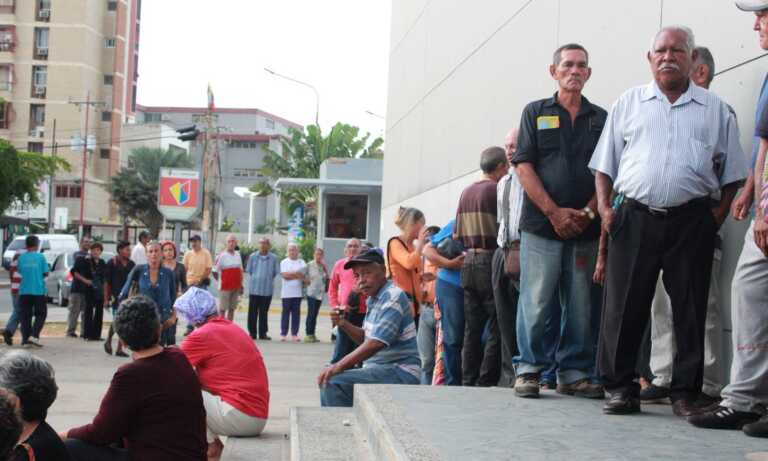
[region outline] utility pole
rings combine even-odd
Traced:
[[[54,231],[54,208],[53,204],[55,185],[55,169],[54,169],[49,179],[48,196],[48,232],[52,234]],[[57,153],[56,134],[57,121],[54,117],[53,123],[52,142],[52,157],[55,161]]]
[[[90,108],[104,106],[107,104],[102,101],[90,101],[90,90],[87,94],[86,101],[69,101],[70,104],[74,104],[80,109],[85,105],[85,125],[83,139],[82,168],[81,179],[79,221],[78,233],[79,239],[82,239],[84,235],[84,210],[85,202],[86,180],[87,160],[88,140],[89,118]]]

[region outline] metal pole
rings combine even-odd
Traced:
[[[56,172],[55,167],[49,179],[48,198],[48,233],[54,233],[54,208],[53,204],[54,196],[54,185]],[[57,153],[56,136],[57,121],[54,117],[53,123],[52,144],[52,157],[55,161]]]
[[[315,125],[319,127],[319,93],[317,89],[313,85],[282,74],[276,72],[268,68],[264,68],[265,71],[271,74],[276,76],[293,82],[312,89],[315,95],[316,99],[316,104]]]
[[[249,245],[252,243],[253,224],[254,206],[254,196],[256,195],[251,192],[249,195],[249,207],[248,234],[247,241]]]
[[[84,143],[83,148],[82,167],[80,199],[79,226],[79,238],[82,239],[84,235],[84,216],[85,194],[85,186],[87,162],[88,134],[90,99],[90,90],[87,94],[86,105]]]

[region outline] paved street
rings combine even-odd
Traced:
[[[49,421],[55,429],[61,430],[89,422],[97,410],[100,401],[116,368],[127,360],[105,355],[101,343],[86,343],[80,340],[63,338],[63,324],[67,310],[49,304],[49,319],[52,323],[44,329],[42,341],[45,347],[33,352],[47,360],[55,367],[59,389],[59,395],[49,414]],[[287,435],[289,431],[288,411],[291,406],[319,406],[319,394],[315,381],[316,376],[331,356],[332,345],[330,341],[330,323],[326,315],[318,320],[318,336],[323,342],[315,344],[298,344],[273,340],[256,342],[266,361],[270,384],[270,417],[266,429],[259,442],[269,445],[270,460],[286,459],[288,451]],[[274,339],[279,337],[279,310],[274,304],[270,316],[270,334]],[[246,312],[240,311],[235,319],[243,328],[246,324]],[[4,306],[9,299],[7,290],[1,290],[0,304]],[[8,316],[7,309],[0,313],[0,324],[4,324]],[[3,344],[0,351],[10,350]],[[111,315],[106,315],[105,322],[111,319]],[[306,316],[302,311],[302,323]],[[18,333],[15,339],[18,345]]]

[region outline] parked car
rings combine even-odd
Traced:
[[[64,252],[75,251],[79,250],[79,245],[75,236],[66,234],[36,234],[40,240],[40,246],[39,251],[44,254],[50,266],[57,255]],[[26,236],[16,236],[7,246],[3,254],[2,266],[8,271],[12,261],[17,251],[25,249],[25,242]]]
[[[74,255],[75,251],[69,251],[56,256],[51,267],[51,271],[46,279],[46,294],[49,300],[54,302],[61,307],[67,307],[69,300],[69,296],[73,277],[70,271],[74,264]],[[101,257],[106,263],[116,255],[110,252],[103,252]]]

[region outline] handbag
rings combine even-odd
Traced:
[[[502,211],[505,228],[504,243],[504,271],[506,275],[514,280],[519,281],[521,269],[520,264],[520,241],[509,242],[510,209],[509,208],[510,204],[511,178],[507,178],[504,189],[502,200]]]

